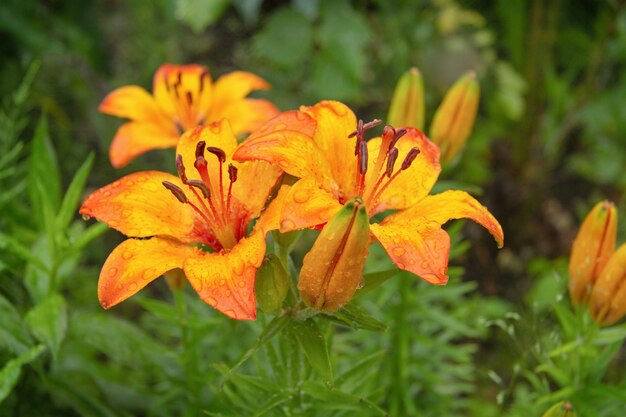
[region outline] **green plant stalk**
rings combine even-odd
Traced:
[[[198,368],[197,351],[192,333],[187,321],[188,315],[188,311],[184,296],[184,287],[174,290],[175,303],[178,311],[178,317],[181,334],[181,338],[180,361],[183,366],[186,384],[186,389],[188,398],[187,400],[185,416],[193,417],[199,415],[200,411],[200,388],[197,382],[197,372]]]

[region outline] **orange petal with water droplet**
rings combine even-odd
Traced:
[[[198,252],[184,262],[183,269],[191,285],[205,302],[231,318],[241,320],[252,320],[256,318],[256,300],[254,290],[254,283],[256,272],[263,260],[266,248],[264,233],[254,232],[250,237],[242,239],[228,252],[211,253],[203,252]]]
[[[284,201],[280,225],[280,232],[287,232],[307,228],[312,228],[318,225],[327,223],[337,212],[342,206],[332,193],[320,188],[313,178],[309,177],[305,177],[293,185],[290,190]]]
[[[432,142],[419,130],[412,128],[407,128],[407,133],[399,139],[395,146],[399,151],[395,166],[394,173],[400,169],[407,154],[412,148],[416,147],[421,151],[407,169],[401,172],[385,187],[389,178],[385,176],[377,190],[373,191],[376,182],[383,172],[374,172],[375,158],[378,156],[381,144],[381,138],[374,138],[368,142],[369,160],[366,181],[366,193],[373,193],[379,196],[370,202],[370,214],[378,213],[390,209],[405,209],[414,205],[423,199],[430,191],[438,178],[441,168],[439,161],[439,148]],[[385,163],[381,171],[385,170]]]
[[[153,97],[144,89],[138,86],[132,85],[128,85],[117,89],[108,94],[100,104],[98,108],[100,112],[114,116],[139,121],[163,125],[173,124],[160,109]]]
[[[282,185],[276,196],[262,213],[255,225],[255,230],[265,234],[273,230],[279,229],[280,225],[280,221],[285,200],[287,197],[291,187],[287,185]]]
[[[277,184],[283,173],[281,169],[276,166],[263,161],[251,161],[243,163],[234,163],[238,169],[237,180],[233,185],[232,192],[234,197],[245,207],[251,218],[256,218],[265,207],[270,193]]]
[[[282,113],[264,124],[247,138],[237,149],[232,158],[239,161],[263,160],[278,166],[284,171],[296,177],[312,176],[321,184],[334,184],[329,164],[326,158],[312,139],[316,126],[315,120],[302,111],[290,111]]]
[[[577,305],[583,302],[588,296],[590,291],[615,249],[617,230],[617,211],[613,203],[605,200],[596,204],[586,217],[581,225],[572,247],[569,266],[569,292],[573,303]]]
[[[146,171],[132,174],[124,177],[94,192],[85,200],[80,209],[80,214],[96,218],[130,237],[169,236],[184,242],[191,242],[195,240],[189,235],[192,231],[195,216],[190,206],[182,203],[163,186],[162,182],[167,181],[182,188],[182,184],[178,178],[170,174],[156,171]]]
[[[223,118],[228,119],[235,134],[250,132],[255,130],[268,120],[278,115],[280,112],[276,106],[267,100],[259,99],[246,99],[233,103],[219,111],[219,116],[214,119],[219,120]]]
[[[623,244],[611,255],[592,288],[589,304],[590,311],[593,319],[603,325],[611,325],[617,321],[626,314],[626,244]]]
[[[425,222],[415,222],[410,225],[403,222],[396,222],[391,216],[380,224],[370,224],[370,231],[381,244],[398,268],[412,272],[431,284],[440,285],[446,284],[448,280],[447,272],[450,247],[450,239],[448,234],[438,226],[432,227]]]
[[[331,174],[341,190],[351,194],[355,187],[355,178],[357,158],[354,154],[355,144],[355,138],[347,138],[357,127],[356,117],[350,108],[338,101],[322,101],[313,106],[307,107],[301,107],[301,110],[310,115],[318,123],[313,139],[320,151],[322,156],[327,160],[331,170]]]
[[[157,238],[150,239],[129,239],[123,242],[114,249],[105,262],[101,271],[98,286],[98,295],[101,305],[105,308],[109,308],[121,302],[135,294],[149,283],[166,272],[181,267],[185,258],[199,252],[196,248],[178,243],[174,241]]]
[[[121,168],[125,166],[136,157],[150,150],[170,148],[176,146],[179,137],[178,132],[173,124],[167,125],[138,122],[128,122],[121,125],[112,141],[109,153],[111,163],[114,168]]]

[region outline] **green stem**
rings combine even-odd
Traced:
[[[187,407],[185,415],[191,417],[199,415],[200,411],[200,384],[197,383],[198,378],[196,373],[198,369],[197,357],[192,333],[188,323],[188,309],[184,297],[184,288],[174,290],[175,303],[178,313],[178,323],[180,327],[181,335],[180,363],[182,364],[184,372],[186,385]]]

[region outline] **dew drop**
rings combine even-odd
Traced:
[[[291,230],[295,229],[296,225],[295,222],[290,219],[283,219],[280,225],[281,229],[290,230]]]
[[[156,273],[156,269],[154,268],[149,268],[143,272],[143,275],[144,279],[150,279],[154,277]]]
[[[242,260],[238,258],[234,259],[234,262],[231,267],[233,272],[237,275],[242,275],[244,270],[244,265]]]
[[[244,288],[245,287],[245,283],[244,281],[240,281],[239,280],[238,285],[240,288]]]
[[[91,218],[91,217],[85,214],[83,214],[82,217],[83,220],[86,221],[90,220]]]
[[[398,262],[395,264],[397,265],[399,269],[403,269],[407,268],[405,266],[405,264]]]
[[[365,285],[363,281],[359,281],[357,285],[357,289],[362,289],[364,286]]]
[[[119,222],[115,220],[109,220],[108,223],[109,226],[115,228],[119,226]]]
[[[227,310],[223,312],[225,313],[224,314],[232,318],[237,319],[238,317],[234,310]]]
[[[103,197],[107,197],[111,196],[112,193],[110,192],[112,191],[106,190],[101,193],[105,196]]]
[[[128,209],[123,209],[121,213],[121,217],[123,218],[127,218],[131,216],[133,212],[132,210],[127,208]]]
[[[278,165],[284,170],[288,169],[289,168],[289,164],[288,161],[282,159],[278,161]]]
[[[401,256],[405,254],[406,252],[404,248],[400,246],[396,246],[392,249],[392,253],[396,256]]]
[[[103,309],[107,309],[109,308],[109,304],[105,301],[103,299],[100,303],[100,304]]]
[[[424,260],[421,264],[421,267],[424,269],[428,268],[428,263],[425,261]]]
[[[226,284],[226,280],[224,279],[220,279],[219,284],[221,286],[225,286]]]
[[[210,305],[214,307],[218,306],[217,305],[217,300],[215,298],[208,296],[205,298],[205,302]]]
[[[110,267],[108,271],[108,276],[112,278],[113,277],[118,274],[118,268],[114,267]]]
[[[226,290],[224,294],[226,298],[227,297],[231,297],[232,294],[230,290]]]
[[[293,198],[294,202],[301,204],[306,202],[308,201],[310,197],[309,193],[305,190],[298,190],[294,193]]]
[[[129,251],[126,251],[122,253],[122,257],[123,259],[128,260],[132,258],[133,257],[133,253]]]
[[[133,282],[134,283],[130,283],[128,287],[128,291],[130,292],[134,292],[136,291],[138,286],[137,284]]]
[[[274,128],[274,130],[279,131],[277,130],[282,130],[286,129],[287,125],[283,123],[278,123]]]

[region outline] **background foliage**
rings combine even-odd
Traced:
[[[572,310],[566,294],[567,256],[581,218],[596,201],[610,197],[624,214],[626,132],[626,14],[624,1],[462,0],[252,0],[64,1],[4,0],[0,5],[0,96],[0,416],[261,415],[523,416],[540,415],[557,401],[568,399],[583,416],[625,416],[624,325],[600,330],[580,311]],[[170,151],[150,152],[118,172],[108,163],[108,147],[119,122],[97,113],[97,105],[107,92],[126,83],[150,87],[153,72],[162,62],[207,64],[214,77],[239,67],[260,74],[274,86],[264,95],[285,110],[325,98],[346,101],[362,119],[384,118],[396,79],[411,66],[418,66],[425,78],[428,121],[450,84],[469,68],[477,71],[483,93],[478,119],[464,155],[443,172],[443,185],[472,190],[502,223],[506,237],[505,249],[498,251],[483,230],[456,222],[447,227],[454,239],[450,284],[434,288],[404,273],[394,274],[380,247],[374,247],[365,272],[381,286],[360,296],[342,316],[294,323],[263,313],[255,323],[232,322],[202,303],[189,289],[172,293],[162,280],[112,311],[102,311],[94,293],[101,263],[122,237],[100,224],[86,223],[75,214],[84,194],[128,173],[148,168],[174,170]],[[313,236],[307,232],[296,243],[293,260],[297,265]]]

